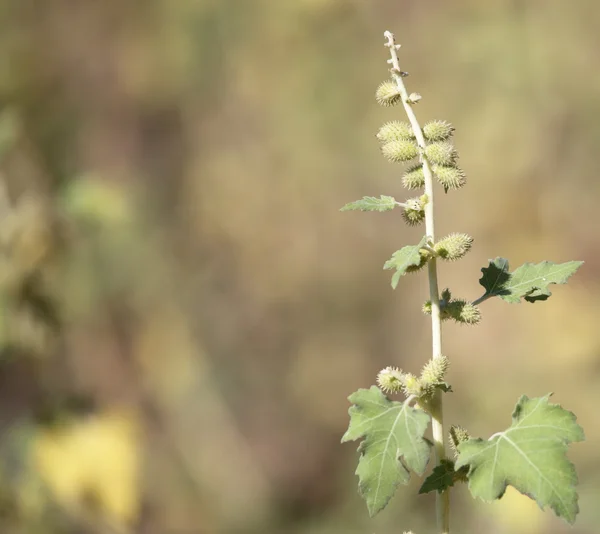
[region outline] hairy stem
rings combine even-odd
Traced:
[[[392,65],[391,72],[399,90],[404,108],[409,120],[421,153],[420,158],[422,163],[425,182],[424,189],[429,202],[424,206],[425,216],[426,234],[435,243],[434,218],[434,204],[433,175],[430,164],[424,152],[426,144],[422,131],[414,112],[402,78],[407,75],[400,70],[397,52],[400,45],[396,45],[394,35],[387,30],[384,34],[387,41],[386,46],[390,49],[391,59],[387,61]],[[442,357],[441,344],[441,324],[439,291],[438,287],[436,258],[432,257],[428,263],[429,287],[430,292],[432,327],[432,355],[434,359]],[[442,392],[438,390],[430,403],[432,420],[433,440],[436,453],[436,462],[438,466],[446,457],[443,423],[443,413]],[[439,534],[449,534],[449,494],[447,490],[441,493],[436,492],[436,515]]]

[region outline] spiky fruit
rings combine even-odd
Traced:
[[[426,389],[424,388],[422,383],[420,379],[410,373],[406,373],[404,376],[404,384],[402,388],[404,393],[407,397],[413,395],[417,397],[421,397],[427,393]]]
[[[425,182],[422,164],[418,164],[410,167],[404,174],[402,178],[403,185],[408,189],[417,189],[423,187]]]
[[[395,105],[401,101],[401,96],[397,84],[393,81],[389,80],[381,83],[376,91],[376,99],[378,103],[382,106],[386,107]]]
[[[387,367],[378,373],[377,380],[378,385],[381,390],[387,393],[395,393],[401,391],[404,385],[404,375],[401,370],[396,367]]]
[[[437,142],[427,145],[425,149],[425,153],[430,163],[434,165],[438,165],[449,166],[453,165],[457,157],[457,152],[454,146],[448,142],[443,141],[441,142]]]
[[[406,207],[402,213],[403,218],[407,225],[412,226],[416,226],[422,223],[425,219],[425,214],[423,210],[414,210]]]
[[[471,437],[467,430],[460,426],[456,425],[452,425],[449,432],[450,444],[456,456],[458,453],[458,446],[462,443],[469,440]]]
[[[402,213],[403,218],[408,225],[413,226],[421,224],[425,219],[424,204],[420,198],[413,198],[406,201],[406,206]]]
[[[440,358],[431,359],[424,367],[421,374],[421,381],[425,384],[435,385],[443,382],[446,373],[449,366],[449,362],[448,358],[442,355]]]
[[[440,184],[444,186],[446,192],[450,189],[458,189],[465,185],[466,181],[465,174],[460,168],[453,166],[434,165],[432,169]]]
[[[465,324],[474,325],[478,324],[481,320],[481,313],[478,307],[471,303],[467,302],[460,310],[458,322]]]
[[[473,241],[472,237],[463,233],[452,233],[436,243],[433,247],[439,257],[445,260],[452,261],[462,258],[471,248]]]
[[[423,127],[423,133],[426,139],[431,142],[444,141],[450,138],[453,134],[454,130],[453,126],[449,123],[445,121],[437,120],[429,122]]]
[[[416,144],[409,140],[398,140],[396,141],[391,141],[384,144],[381,149],[383,154],[389,161],[396,162],[407,162],[418,156],[418,148]]]
[[[444,308],[443,312],[444,318],[448,319],[450,318],[462,324],[475,325],[479,323],[481,319],[481,312],[477,307],[471,303],[461,299],[456,299],[447,304]]]
[[[478,307],[462,299],[456,299],[446,302],[444,301],[440,302],[440,317],[442,321],[445,321],[451,319],[462,324],[474,325],[479,323],[481,319],[481,313]],[[423,305],[422,310],[426,315],[431,315],[432,311],[432,306],[431,301],[427,300]]]
[[[380,141],[385,142],[401,140],[410,140],[416,138],[409,123],[398,121],[392,121],[383,125],[379,130],[376,136]]]

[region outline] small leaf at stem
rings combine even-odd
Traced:
[[[577,482],[577,476],[573,465],[566,456],[567,443],[584,440],[583,429],[577,424],[575,415],[556,404],[548,403],[548,396],[530,399],[524,395],[519,399],[512,416],[512,425],[506,430],[496,434],[489,440],[471,439],[458,445],[458,458],[454,468],[468,467],[469,488],[473,496],[488,502],[502,497],[508,484],[535,500],[542,509],[547,505],[560,517],[572,524],[579,510],[577,502],[578,497],[574,487]]]
[[[351,211],[355,210],[364,211],[378,211],[380,212],[392,210],[397,205],[395,199],[390,196],[381,195],[380,198],[366,196],[359,200],[347,204],[339,210],[342,211]]]
[[[431,444],[423,437],[431,418],[425,411],[411,407],[407,404],[389,400],[375,385],[368,389],[360,389],[348,397],[353,406],[349,409],[350,423],[347,431],[342,438],[342,442],[363,439],[359,447],[360,457],[356,473],[359,477],[359,492],[366,501],[370,516],[374,516],[387,505],[399,484],[406,484],[410,477],[409,469],[421,475],[424,471],[429,460]]]
[[[419,490],[419,494],[424,494],[433,491],[437,491],[440,493],[453,486],[456,481],[464,479],[465,471],[455,471],[454,461],[448,460],[442,460],[440,464],[434,468],[432,472],[425,480]]]
[[[564,284],[570,276],[574,274],[583,263],[582,261],[572,261],[560,264],[544,261],[537,264],[525,263],[513,272],[509,272],[508,260],[499,257],[489,261],[489,266],[481,269],[483,275],[479,281],[486,291],[483,297],[497,296],[510,303],[518,303],[522,297],[528,302],[532,302],[547,300],[551,295],[548,285],[553,284]]]
[[[399,281],[400,277],[409,272],[413,272],[424,266],[427,260],[428,255],[421,254],[421,250],[427,241],[427,236],[424,236],[418,244],[413,246],[406,246],[394,253],[390,259],[385,262],[384,267],[385,270],[395,269],[396,271],[393,276],[391,285],[395,289]]]

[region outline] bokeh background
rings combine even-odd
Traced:
[[[437,232],[466,231],[475,237],[474,250],[458,264],[442,265],[441,284],[470,300],[480,296],[480,268],[498,254],[508,258],[515,267],[526,261],[586,261],[567,287],[557,286],[551,300],[533,305],[486,301],[483,323],[475,328],[445,325],[444,351],[452,361],[448,379],[456,392],[446,396],[445,419],[485,438],[508,425],[517,397],[555,392],[554,400],[577,414],[588,440],[569,449],[580,476],[580,515],[573,529],[513,491],[492,506],[472,499],[464,485],[452,491],[454,529],[459,532],[573,534],[598,533],[600,521],[600,301],[599,270],[600,3],[590,0],[475,1],[305,0],[46,0],[4,0],[0,6],[0,296],[0,532],[20,534],[306,533],[434,531],[434,496],[416,496],[420,481],[415,477],[377,518],[370,520],[355,487],[356,444],[339,444],[348,422],[348,394],[373,383],[378,370],[391,364],[416,373],[429,356],[429,320],[419,311],[428,289],[424,274],[404,278],[395,292],[381,266],[398,247],[418,241],[422,230],[405,227],[397,214],[339,213],[341,205],[365,195],[390,194],[402,199],[401,168],[382,159],[374,134],[383,122],[402,117],[402,109],[377,107],[373,91],[387,76],[383,30],[396,32],[409,89],[424,96],[417,109],[419,120],[446,119],[457,127],[455,139],[469,181],[465,189],[436,197]]]

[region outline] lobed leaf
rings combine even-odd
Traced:
[[[501,498],[509,484],[522,493],[536,500],[541,509],[548,505],[560,517],[572,524],[579,510],[577,502],[578,497],[574,487],[577,482],[577,476],[574,467],[566,455],[568,443],[584,440],[583,429],[577,424],[575,415],[559,406],[548,402],[550,394],[543,397],[530,399],[526,396],[520,397],[512,416],[512,424],[508,429],[493,436],[490,440],[470,439],[458,445],[458,458],[454,468],[468,467],[469,488],[473,496],[488,501]]]
[[[380,212],[392,210],[397,205],[395,199],[390,196],[381,195],[380,198],[366,196],[359,200],[347,204],[339,211],[350,211],[354,210],[367,211],[378,211]]]
[[[510,303],[518,303],[522,297],[528,302],[532,302],[547,300],[551,295],[548,285],[553,284],[564,284],[570,276],[574,274],[584,262],[578,261],[572,261],[560,264],[544,261],[537,264],[529,263],[524,264],[511,273],[507,259],[499,257],[489,261],[489,266],[481,269],[483,275],[479,281],[486,291],[484,297],[497,296]]]
[[[393,276],[391,284],[394,289],[396,288],[400,278],[402,276],[408,272],[414,271],[423,266],[424,257],[421,255],[420,251],[426,243],[428,238],[425,235],[418,244],[413,246],[412,245],[406,246],[394,253],[390,259],[385,262],[384,267],[385,270],[390,270],[395,269],[396,271]]]
[[[425,411],[414,408],[407,404],[389,400],[375,385],[368,389],[361,389],[348,397],[353,406],[349,409],[350,421],[348,429],[342,438],[342,442],[363,439],[358,449],[360,457],[356,473],[359,477],[359,492],[366,502],[370,516],[374,516],[387,505],[399,484],[406,484],[410,477],[409,469],[420,475],[424,472],[429,459],[431,444],[423,437],[431,418]]]

